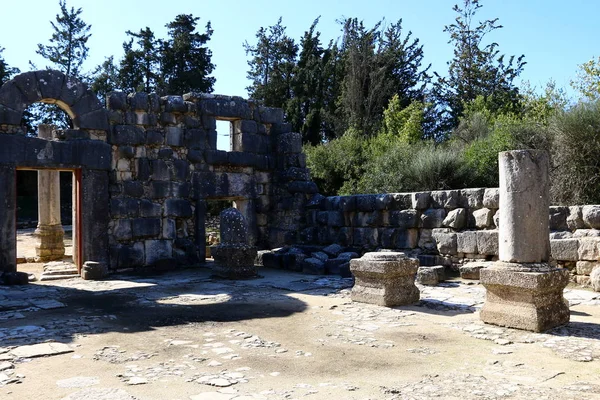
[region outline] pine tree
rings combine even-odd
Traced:
[[[154,33],[148,26],[136,33],[127,30],[126,34],[130,37],[129,41],[123,42],[124,56],[120,62],[119,75],[119,86],[124,90],[130,92],[145,92],[149,93],[155,91],[161,84],[161,77],[159,69],[160,54],[159,49],[159,41],[155,39]]]
[[[256,35],[257,43],[253,46],[245,41],[244,48],[252,58],[248,63],[250,67],[247,76],[253,83],[247,88],[250,97],[259,101],[266,106],[285,108],[288,101],[293,96],[292,85],[293,74],[298,48],[294,40],[286,35],[286,27],[282,25],[282,19],[280,18],[276,24],[267,28],[261,27]]]
[[[466,104],[474,100],[481,95],[492,112],[518,112],[520,105],[520,92],[513,82],[523,70],[525,64],[523,55],[517,58],[513,55],[506,60],[499,52],[497,43],[484,45],[484,41],[489,33],[501,28],[497,18],[475,23],[475,17],[478,11],[482,6],[478,0],[463,0],[461,6],[455,5],[452,9],[458,14],[454,23],[445,27],[444,32],[449,33],[450,37],[449,43],[454,44],[454,58],[448,63],[449,67],[448,76],[443,77],[436,73],[437,80],[434,85],[434,95],[437,101],[441,106],[441,123],[438,127],[439,133],[444,134],[457,127],[464,110]]]
[[[14,68],[9,66],[9,65],[2,56],[2,52],[6,49],[0,47],[0,86],[5,82],[9,80],[14,75],[19,73],[20,72],[18,68]]]
[[[76,10],[73,7],[69,10],[66,5],[66,0],[59,0],[60,13],[56,15],[56,23],[51,21],[53,32],[48,45],[39,44],[36,53],[40,55],[51,63],[50,68],[58,69],[66,75],[71,77],[80,78],[82,64],[88,56],[88,51],[87,42],[91,35],[89,32],[91,27],[80,18],[82,11],[81,7]]]
[[[118,67],[114,64],[114,57],[110,56],[100,65],[97,66],[92,72],[90,76],[90,87],[93,92],[96,93],[100,101],[104,104],[106,100],[106,95],[110,92],[118,90],[121,90]]]
[[[165,85],[161,92],[172,94],[181,94],[193,91],[211,93],[216,78],[209,76],[215,68],[211,61],[212,53],[209,48],[205,46],[210,39],[213,32],[209,21],[206,25],[204,34],[196,32],[196,26],[199,19],[190,14],[181,14],[165,26],[169,29],[169,39],[161,42],[161,74]]]

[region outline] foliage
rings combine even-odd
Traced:
[[[161,80],[159,69],[160,56],[159,49],[159,43],[151,29],[147,27],[136,33],[129,31],[125,32],[131,39],[123,43],[124,57],[120,62],[119,77],[120,88],[129,92],[145,92],[149,93],[155,91]]]
[[[502,28],[497,19],[487,20],[475,24],[476,13],[482,6],[478,0],[463,0],[461,6],[455,5],[453,9],[458,15],[454,23],[445,27],[444,31],[450,34],[450,43],[454,45],[454,57],[449,63],[448,76],[441,76],[436,73],[437,80],[434,84],[434,95],[440,111],[441,120],[438,129],[441,135],[446,134],[458,125],[466,104],[474,100],[479,96],[483,96],[491,111],[498,113],[518,113],[520,109],[520,93],[514,82],[523,70],[525,64],[523,55],[517,58],[513,55],[506,60],[499,52],[497,43],[484,45],[484,40],[488,34],[498,29]]]
[[[177,16],[175,20],[167,24],[169,39],[161,42],[161,78],[164,83],[161,93],[182,94],[194,91],[209,93],[213,91],[214,77],[209,76],[215,67],[211,61],[212,53],[206,44],[211,38],[213,32],[210,21],[206,25],[204,34],[196,32],[196,23],[200,19],[190,14],[182,14]]]
[[[579,66],[576,79],[571,82],[572,87],[579,91],[585,99],[592,101],[600,99],[600,57],[598,57],[590,60]]]
[[[73,7],[69,10],[66,5],[66,0],[59,0],[60,13],[56,15],[56,23],[51,21],[53,32],[48,45],[39,44],[36,53],[52,63],[51,67],[62,71],[65,75],[79,78],[81,74],[81,66],[88,56],[89,49],[87,46],[87,42],[91,35],[89,32],[91,27],[80,18],[82,11],[81,7],[76,10]]]
[[[286,35],[286,27],[282,25],[282,18],[279,18],[276,24],[267,28],[261,27],[256,34],[257,42],[254,46],[245,41],[244,50],[253,57],[248,63],[250,69],[246,77],[253,83],[247,89],[251,98],[258,100],[266,106],[285,108],[288,99],[292,98],[292,79],[298,47],[293,39]]]
[[[411,103],[406,107],[402,108],[399,97],[396,93],[392,98],[383,113],[382,133],[390,135],[397,135],[404,143],[415,143],[423,138],[423,128],[424,112],[425,108],[422,102],[415,101]]]
[[[552,195],[553,201],[559,204],[597,204],[600,200],[600,100],[578,104],[571,109],[559,114],[551,128],[554,138],[552,153],[552,159],[554,166],[552,177]]]
[[[0,85],[7,81],[14,75],[20,72],[18,68],[14,68],[9,66],[9,65],[4,59],[2,56],[2,52],[4,51],[4,48],[0,47]]]
[[[119,70],[114,61],[114,57],[110,56],[100,65],[95,68],[91,73],[89,78],[91,90],[96,93],[100,101],[104,104],[106,103],[106,98],[107,94],[120,88]]]

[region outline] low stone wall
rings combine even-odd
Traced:
[[[319,194],[313,196],[307,205],[304,227],[300,233],[300,240],[303,244],[320,245],[324,246],[335,243],[364,252],[379,249],[409,250],[418,256],[422,266],[436,265],[455,266],[474,260],[496,260],[498,256],[498,222],[499,196],[497,188],[476,188],[470,189],[442,191],[325,197]],[[552,257],[557,263],[570,269],[578,283],[587,284],[592,269],[600,264],[600,206],[550,207],[549,216]]]

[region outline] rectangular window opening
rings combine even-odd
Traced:
[[[232,121],[226,120],[216,120],[217,142],[217,150],[225,151],[229,152],[233,151],[233,125]]]

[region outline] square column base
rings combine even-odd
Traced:
[[[563,296],[563,291],[569,280],[569,271],[562,268],[554,268],[546,264],[524,264],[497,262],[494,266],[482,269],[480,273],[480,281],[487,291],[485,303],[480,313],[481,320],[486,323],[513,328],[536,332],[541,332],[568,323],[570,319],[570,314],[568,303]]]

